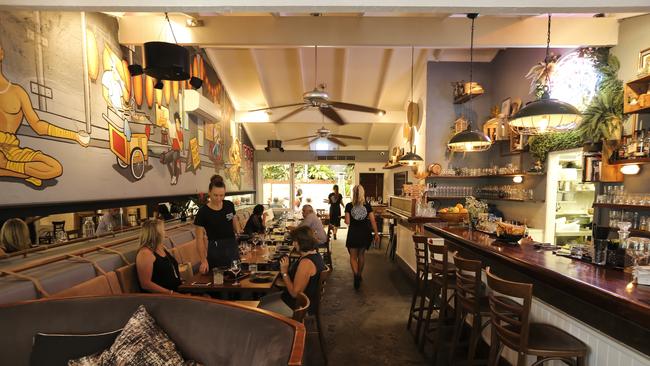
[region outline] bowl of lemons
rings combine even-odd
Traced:
[[[443,208],[438,211],[438,217],[445,221],[450,222],[461,222],[466,219],[468,219],[468,210],[461,204],[459,203],[454,206]]]

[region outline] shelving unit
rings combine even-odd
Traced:
[[[633,229],[629,229],[631,235],[634,236],[650,237],[650,231],[644,230]],[[606,229],[610,231],[616,232],[619,231],[619,228],[609,227],[603,227]]]
[[[625,83],[624,88],[624,114],[642,113],[646,113],[650,112],[650,93],[648,93],[648,86],[650,83],[650,73],[640,78]],[[631,104],[631,100],[636,100],[637,104]]]
[[[476,93],[464,94],[460,96],[456,97],[454,97],[453,104],[463,104],[469,101],[470,100],[475,98],[483,94],[483,92],[479,93]]]
[[[640,164],[646,164],[650,163],[650,158],[637,158],[633,159],[614,160],[610,160],[610,164],[613,165],[619,165]]]
[[[633,210],[646,210],[650,211],[650,206],[640,205],[615,204],[605,203],[594,203],[593,206],[595,208],[608,208],[612,209]]]
[[[401,167],[405,166],[404,165],[399,163],[395,163],[397,164],[386,165],[382,168],[385,169],[393,169]]]
[[[535,177],[541,177],[546,175],[543,173],[515,173],[511,174],[488,175],[472,176],[456,176],[448,175],[430,176],[426,178],[434,180],[437,179],[480,179],[503,178],[511,178],[516,176]]]
[[[592,231],[590,228],[589,230],[569,231],[556,231],[555,234],[556,237],[571,237],[576,236],[574,237],[588,236],[592,236]]]
[[[544,200],[539,200],[519,199],[499,198],[497,198],[496,198],[477,197],[477,198],[486,200],[499,201],[518,202],[540,203],[544,203],[546,201]]]

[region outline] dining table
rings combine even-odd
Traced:
[[[243,278],[240,274],[239,284],[235,285],[233,280],[226,278],[222,284],[215,285],[213,281],[213,276],[211,272],[204,274],[198,273],[191,277],[190,280],[183,282],[178,288],[178,292],[192,294],[212,294],[217,293],[224,294],[228,293],[263,294],[268,293],[274,290],[274,284],[279,275],[279,271],[258,271],[255,275],[264,274],[269,277],[268,282],[253,282],[251,273],[242,272]]]

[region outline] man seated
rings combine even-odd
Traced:
[[[327,239],[327,235],[321,220],[316,214],[312,206],[306,203],[302,208],[302,212],[303,218],[302,222],[297,227],[304,226],[310,227],[314,231],[314,235],[319,245],[326,243]]]

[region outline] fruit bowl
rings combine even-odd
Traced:
[[[439,218],[440,218],[445,221],[450,222],[461,222],[469,218],[469,217],[468,213],[460,213],[442,212],[438,212],[437,214]]]

